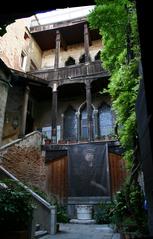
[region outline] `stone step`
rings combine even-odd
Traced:
[[[72,219],[71,218],[70,223],[83,224],[95,224],[96,222],[96,220],[92,219]]]
[[[41,238],[43,236],[48,234],[48,232],[44,230],[37,230],[39,231],[35,231],[35,238]]]

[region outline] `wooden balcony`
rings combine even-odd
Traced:
[[[71,83],[79,81],[83,81],[86,79],[92,79],[97,78],[110,76],[109,75],[107,71],[103,69],[101,61],[98,60],[87,64],[84,63],[76,65],[67,66],[67,67],[58,68],[57,70],[53,69],[46,69],[34,71],[30,72],[31,74],[48,81],[60,81],[66,83]]]

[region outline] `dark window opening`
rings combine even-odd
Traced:
[[[96,55],[95,56],[95,60],[100,60],[100,57],[101,51],[98,51]]]
[[[86,104],[85,104],[81,111],[81,119],[80,117],[81,123],[81,139],[88,139],[88,127],[87,112],[87,108]],[[91,108],[92,112],[92,125],[94,137],[95,137],[95,128],[94,119],[93,108],[91,105],[92,109]]]
[[[68,106],[68,107],[64,114],[64,129],[63,136],[65,140],[76,140],[76,134],[77,136],[76,129],[77,125],[76,118],[76,112],[73,108],[72,106]]]
[[[30,39],[29,35],[25,32],[24,37],[25,41],[26,40]]]
[[[113,114],[111,110],[111,107],[109,105],[105,104],[104,104],[100,107],[99,112],[99,124],[100,132],[100,136],[106,136],[110,135],[114,133],[114,123]]]
[[[65,63],[65,66],[74,65],[75,65],[75,59],[74,58],[70,56],[70,58],[69,56]]]
[[[85,63],[85,54],[82,54],[79,59],[79,63]]]

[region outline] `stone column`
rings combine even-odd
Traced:
[[[77,141],[80,141],[81,133],[81,127],[80,116],[80,112],[76,112],[77,124]]]
[[[89,62],[90,61],[89,48],[89,35],[88,26],[86,22],[84,25],[84,41],[85,55],[85,62]]]
[[[52,143],[57,143],[57,83],[53,83],[52,98]]]
[[[22,111],[21,121],[20,130],[19,137],[23,137],[25,134],[26,126],[27,110],[28,106],[29,94],[30,90],[29,86],[26,86],[24,94],[23,104]]]
[[[1,144],[3,132],[4,121],[5,115],[6,105],[8,93],[8,83],[4,81],[1,81],[0,79],[0,146]]]
[[[93,140],[93,131],[92,118],[92,114],[91,99],[91,87],[90,80],[86,80],[86,97],[87,113],[87,119],[88,135],[88,140],[89,142]]]
[[[56,229],[57,223],[57,210],[56,206],[50,206],[50,233],[51,235],[55,235],[57,231],[57,227]]]
[[[99,131],[98,122],[98,110],[94,110],[93,114],[94,112],[94,118],[95,132],[95,139],[98,139],[99,135]]]
[[[60,47],[60,33],[57,29],[56,34],[56,43],[55,54],[54,69],[57,69],[59,66],[59,61]]]

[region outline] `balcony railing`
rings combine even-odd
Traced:
[[[87,64],[83,63],[81,64],[68,66],[60,68],[56,69],[58,70],[52,69],[45,69],[31,72],[31,74],[32,74],[46,80],[69,80],[75,80],[86,77],[97,77],[108,76],[108,72],[107,71],[103,69],[101,61],[98,60]]]

